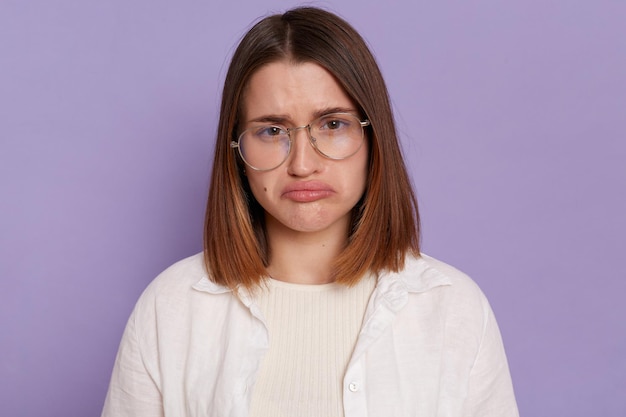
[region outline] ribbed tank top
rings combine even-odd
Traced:
[[[343,416],[342,395],[343,378],[361,328],[364,314],[368,301],[376,283],[375,276],[367,275],[351,288],[337,284],[308,285],[288,283],[270,279],[267,287],[258,292],[258,303],[269,329],[270,347],[262,362],[252,396],[250,417],[320,417]]]

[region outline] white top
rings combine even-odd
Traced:
[[[376,282],[375,276],[368,275],[351,288],[339,284],[305,285],[269,280],[266,288],[258,293],[256,299],[267,325],[270,343],[269,348],[262,361],[253,393],[250,409],[250,417],[343,417],[342,388],[344,374],[358,337],[367,304]]]
[[[495,319],[486,299],[474,282],[458,270],[426,256],[408,259],[402,272],[381,274],[367,307],[361,330],[343,379],[343,408],[345,417],[439,416],[514,417],[518,414],[505,354]],[[270,343],[266,323],[258,306],[246,291],[240,291],[238,298],[229,289],[211,282],[204,268],[201,253],[174,264],[154,280],[141,296],[130,318],[121,342],[103,412],[104,417],[143,416],[192,417],[249,417],[249,407],[261,363]]]

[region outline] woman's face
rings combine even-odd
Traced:
[[[363,194],[366,186],[368,159],[368,147],[367,140],[354,155],[342,160],[331,160],[319,154],[310,143],[307,129],[301,129],[291,133],[292,142],[290,155],[283,164],[269,171],[256,171],[246,166],[246,173],[252,193],[265,211],[268,233],[319,232],[347,235],[350,222],[351,211]],[[328,113],[347,112],[358,116],[357,107],[331,74],[322,67],[314,63],[293,64],[286,60],[265,65],[252,75],[244,93],[242,111],[242,131],[254,124],[267,123],[286,128],[308,125],[313,120]]]

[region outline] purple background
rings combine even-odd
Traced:
[[[622,259],[626,243],[626,5],[620,0],[437,1],[395,2],[355,0],[317,3],[345,15],[370,43],[386,76],[423,218],[425,251],[470,273],[490,298],[502,328],[521,413],[525,416],[626,416],[626,275]],[[157,273],[173,262],[201,250],[202,224],[221,83],[232,48],[252,21],[270,11],[281,11],[296,3],[282,1],[168,1],[1,0],[0,15],[0,416],[99,416],[121,332],[138,295]]]

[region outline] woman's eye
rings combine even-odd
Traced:
[[[342,130],[350,128],[350,120],[346,118],[340,117],[335,116],[337,115],[332,115],[329,117],[325,117],[321,119],[319,125],[318,125],[320,130]]]
[[[336,119],[330,119],[332,120],[327,120],[322,123],[322,129],[335,130],[344,128],[348,125],[347,124],[344,120]]]
[[[263,137],[278,136],[284,134],[284,130],[280,128],[275,126],[267,126],[259,129],[257,131],[256,135],[259,136]]]

